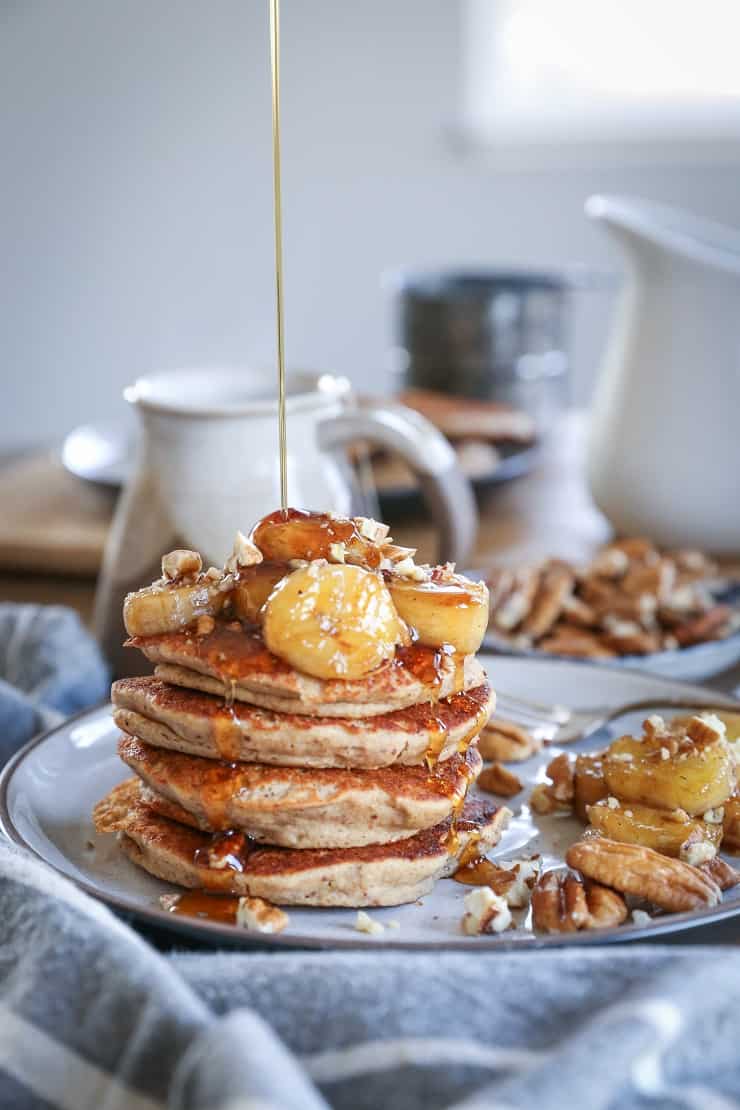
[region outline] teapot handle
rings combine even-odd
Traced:
[[[318,433],[320,446],[327,451],[348,445],[358,440],[365,440],[379,444],[402,457],[416,474],[425,500],[439,531],[438,561],[466,565],[471,554],[478,528],[478,513],[471,485],[458,466],[455,453],[449,442],[434,425],[418,413],[400,404],[369,405],[346,410],[337,416],[320,424]]]

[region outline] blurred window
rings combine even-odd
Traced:
[[[728,142],[740,143],[740,0],[468,0],[464,0],[464,122],[466,134],[477,142],[496,147],[568,147],[630,145],[644,158],[651,144],[657,144],[652,153],[687,143],[728,146]]]

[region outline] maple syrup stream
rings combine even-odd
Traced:
[[[282,225],[281,174],[280,121],[280,7],[279,0],[269,0],[270,24],[270,43],[272,94],[273,195],[274,199],[274,240],[275,262],[276,324],[278,376],[278,429],[280,468],[280,485],[281,507],[284,514],[288,510],[287,478],[287,448],[285,396],[286,392],[285,369]]]

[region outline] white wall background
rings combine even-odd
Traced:
[[[221,362],[271,362],[273,343],[267,0],[0,0],[1,305],[3,350],[0,449],[58,436],[75,423],[120,412],[120,389],[136,375],[150,369]],[[638,191],[740,225],[738,167],[673,167],[506,173],[452,152],[443,135],[459,107],[459,4],[449,0],[283,0],[284,195],[287,279],[287,343],[289,362],[348,373],[359,385],[386,385],[392,318],[379,276],[388,265],[472,262],[552,265],[575,262],[609,265],[615,261],[607,244],[582,218],[582,201],[591,191]],[[604,295],[584,298],[576,318],[575,378],[578,395],[586,395],[602,339],[607,307]]]

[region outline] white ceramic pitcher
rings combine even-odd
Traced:
[[[120,672],[126,670],[126,656],[117,651],[122,637],[121,605],[125,593],[157,577],[161,554],[177,545],[199,550],[207,564],[222,565],[231,549],[237,528],[247,532],[256,520],[279,507],[279,467],[275,378],[260,371],[204,369],[169,372],[140,379],[125,391],[125,398],[138,410],[143,432],[136,469],[121,497],[108,540],[96,601],[96,633]],[[459,469],[453,448],[435,427],[415,412],[394,403],[348,407],[349,382],[327,375],[294,372],[287,380],[288,495],[291,506],[347,514],[354,508],[347,469],[336,450],[358,440],[373,441],[402,456],[416,475],[439,533],[439,559],[466,562],[476,534],[477,513],[470,484]]]
[[[586,215],[602,224],[620,247],[626,263],[626,280],[620,296],[594,399],[588,449],[588,474],[593,498],[619,533],[645,534],[664,545],[697,545],[719,554],[740,553],[740,231],[699,219],[687,212],[636,198],[593,196],[586,202]]]

